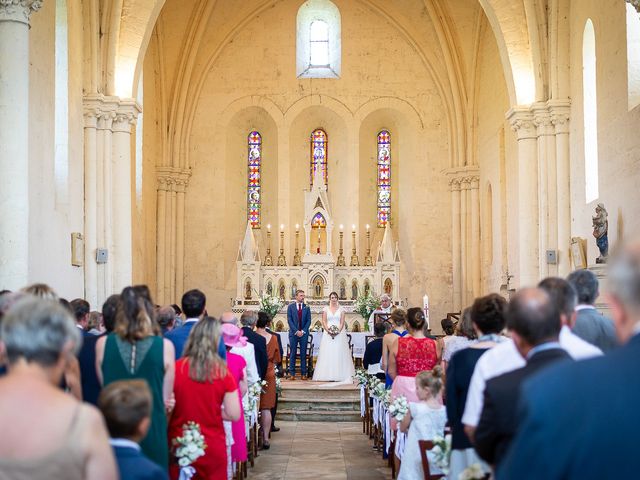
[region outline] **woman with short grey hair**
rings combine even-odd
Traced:
[[[8,374],[0,379],[0,477],[18,480],[34,480],[60,478],[75,480],[87,479],[110,480],[118,477],[106,430],[102,417],[96,408],[80,402],[57,388],[69,360],[74,357],[81,341],[80,334],[68,312],[55,301],[39,299],[29,295],[12,306],[0,324],[0,350],[8,361]]]

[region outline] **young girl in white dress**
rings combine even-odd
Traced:
[[[338,302],[338,293],[332,292],[329,297],[330,301],[329,306],[324,307],[322,318],[322,326],[324,330],[320,345],[317,362],[315,366],[313,377],[313,381],[327,381],[350,382],[355,373],[352,357],[345,328],[345,314]],[[332,326],[336,326],[338,333],[333,337],[329,332]]]
[[[442,402],[443,378],[443,370],[441,366],[436,366],[433,370],[420,372],[416,377],[416,392],[420,401],[409,403],[409,411],[401,422],[400,429],[404,432],[409,431],[406,442],[399,473],[398,480],[424,480],[424,476],[421,455],[418,440],[433,440],[435,436],[444,437],[444,431],[447,420],[446,410]],[[443,474],[442,470],[436,465],[434,455],[428,450],[427,455],[431,475]]]

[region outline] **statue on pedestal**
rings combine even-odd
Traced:
[[[596,264],[602,264],[607,262],[609,244],[608,246],[608,219],[607,221],[608,214],[603,203],[598,203],[595,210],[596,211],[596,215],[592,217],[593,232],[600,254],[596,259]]]

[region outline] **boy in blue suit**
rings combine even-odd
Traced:
[[[150,425],[150,419],[152,400],[150,389],[144,380],[115,381],[103,389],[98,400],[98,405],[104,416],[111,438],[110,442],[117,462],[121,480],[168,480],[167,472],[146,457],[142,453],[138,444],[146,435]]]

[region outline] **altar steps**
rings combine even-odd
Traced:
[[[287,382],[283,381],[283,389],[278,401],[277,419],[287,421],[339,422],[357,422],[361,420],[360,413],[360,399],[359,392],[355,387],[350,385],[333,388],[322,388],[323,382],[305,382],[301,381]]]

